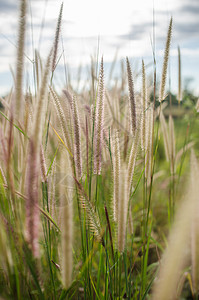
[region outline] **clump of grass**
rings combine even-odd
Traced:
[[[26,9],[26,1],[21,0],[21,20],[19,32],[22,42],[18,47],[15,96],[11,92],[2,102],[4,106],[0,120],[0,256],[0,297],[7,299],[49,299],[49,295],[54,299],[147,299],[173,299],[189,292],[197,299],[199,293],[198,252],[198,163],[195,155],[191,153],[191,173],[187,176],[188,163],[188,149],[198,146],[194,119],[187,128],[186,136],[182,137],[179,133],[182,127],[187,125],[185,120],[177,126],[180,120],[175,118],[170,110],[168,122],[163,111],[167,103],[159,105],[165,98],[166,80],[172,29],[172,18],[168,32],[160,87],[159,104],[155,103],[156,75],[154,73],[154,96],[150,90],[145,65],[143,59],[141,72],[133,72],[128,58],[122,64],[120,77],[115,81],[113,74],[114,61],[108,78],[113,84],[106,88],[104,81],[104,64],[102,56],[98,80],[96,73],[98,67],[92,57],[91,74],[91,84],[88,88],[88,82],[80,89],[80,71],[75,89],[68,75],[68,85],[60,96],[57,87],[52,83],[56,66],[63,8],[62,2],[58,19],[53,47],[44,65],[39,52],[35,50],[35,62],[33,66],[36,77],[34,94],[30,88],[25,94],[22,90]],[[135,93],[133,79],[142,77],[142,90]],[[190,179],[185,201],[181,200],[182,186]],[[16,100],[16,116],[14,112],[12,98]],[[163,155],[162,136],[166,155]],[[154,107],[149,101],[153,95]],[[164,244],[169,234],[168,246]],[[24,113],[24,118],[18,118]]]
[[[36,105],[35,112],[35,117],[33,123],[33,127],[30,138],[29,142],[28,153],[27,175],[26,188],[26,224],[27,240],[32,250],[34,256],[38,258],[39,252],[38,246],[39,230],[39,207],[38,209],[39,201],[39,184],[38,180],[39,170],[38,166],[39,162],[39,148],[41,141],[41,137],[43,118],[43,110],[46,99],[47,87],[49,73],[51,62],[51,52],[49,53],[43,75],[42,82],[39,94]]]

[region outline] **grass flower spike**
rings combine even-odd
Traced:
[[[99,175],[100,173],[101,175],[102,152],[103,138],[104,115],[104,103],[105,97],[104,78],[104,71],[103,58],[102,56],[101,63],[99,79],[98,92],[96,105],[95,122],[95,136],[94,140],[95,142],[94,167],[94,173]]]
[[[56,67],[56,63],[58,47],[59,40],[61,28],[62,15],[63,11],[63,2],[62,2],[59,15],[57,25],[54,44],[53,50],[52,67],[52,71],[53,73]]]
[[[135,101],[134,88],[132,74],[130,63],[128,57],[126,58],[127,70],[128,81],[129,97],[130,112],[131,120],[131,126],[133,135],[135,135],[136,127],[136,106]]]
[[[20,3],[20,13],[19,26],[19,30],[17,46],[17,57],[16,76],[16,83],[15,87],[16,93],[15,97],[16,101],[16,116],[19,118],[23,95],[23,78],[24,58],[25,40],[26,24],[27,4],[27,0],[21,0]]]
[[[159,102],[162,102],[164,100],[165,96],[165,88],[166,84],[167,72],[169,58],[169,54],[171,41],[172,29],[172,25],[173,21],[172,18],[171,18],[168,31],[166,45],[165,49],[163,65],[162,72],[162,76],[160,85]]]
[[[118,131],[116,131],[114,136],[113,145],[113,172],[114,182],[113,207],[113,215],[114,221],[116,221],[117,223],[118,217],[118,205],[120,197],[119,189],[120,179],[120,155],[119,136]]]
[[[129,201],[128,194],[127,185],[128,187],[127,175],[127,171],[125,167],[123,167],[120,174],[120,178],[119,189],[120,193],[119,194],[118,213],[118,249],[120,253],[124,252],[125,248],[126,228],[127,223],[128,205]]]
[[[81,141],[80,126],[79,115],[78,111],[77,100],[75,96],[73,96],[72,103],[72,109],[73,121],[74,139],[74,158],[75,164],[76,176],[78,180],[82,177],[82,167],[81,148]]]

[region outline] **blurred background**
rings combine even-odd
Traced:
[[[59,62],[55,72],[54,81],[57,89],[62,89],[67,83],[67,77],[69,73],[71,81],[75,84],[79,75],[84,82],[88,77],[91,59],[104,55],[105,73],[109,74],[113,59],[117,61],[113,74],[113,79],[119,76],[121,63],[129,55],[133,70],[139,73],[142,57],[147,65],[147,75],[153,74],[153,47],[156,55],[158,79],[160,78],[165,44],[169,21],[171,16],[173,17],[173,34],[171,47],[169,73],[171,90],[175,95],[178,90],[177,82],[178,62],[177,49],[180,45],[182,60],[182,88],[187,88],[197,97],[199,90],[199,0],[141,0],[137,1],[127,0],[120,1],[108,0],[97,1],[93,0],[66,0],[64,4],[61,38],[59,46]],[[26,38],[26,73],[24,85],[25,89],[32,84],[34,57],[34,48],[38,49],[42,58],[45,59],[52,45],[55,33],[57,19],[62,1],[50,0],[28,0],[28,20]],[[11,70],[15,70],[16,47],[18,24],[18,9],[19,1],[7,0],[0,0],[0,96],[4,96],[14,84]],[[141,82],[139,78],[135,89],[139,89]],[[107,74],[106,78],[109,85],[108,78]]]

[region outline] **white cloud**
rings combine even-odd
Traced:
[[[90,56],[97,52],[98,44],[98,37],[100,37],[99,55],[104,55],[105,61],[111,61],[114,57],[115,53],[118,48],[118,59],[128,56],[141,59],[143,57],[152,58],[152,52],[150,38],[152,34],[153,10],[153,0],[141,0],[137,1],[127,0],[120,1],[110,0],[86,0],[82,1],[78,0],[65,0],[64,5],[62,32],[66,61],[72,68],[76,68],[80,64],[85,65],[90,63]],[[197,60],[199,44],[198,40],[199,34],[196,29],[199,25],[198,16],[195,12],[198,11],[198,0],[154,0],[155,7],[155,29],[157,56],[163,56],[165,42],[169,20],[171,15],[173,15],[174,21],[174,26],[172,42],[171,56],[176,56],[176,48],[179,43],[182,50],[182,55],[186,56],[190,55]],[[34,45],[37,49],[41,36],[42,38],[40,49],[42,57],[46,58],[53,41],[61,1],[47,0],[31,0],[32,21],[33,27]],[[10,0],[0,0],[0,32],[7,36],[15,45],[17,33],[17,23],[18,13],[16,9],[17,5]],[[16,50],[14,46],[4,38],[0,37],[0,79],[2,72],[9,71],[9,64],[15,65],[15,56]],[[32,39],[30,11],[30,6],[28,12],[28,25],[26,47],[26,53],[31,59],[33,55],[32,44]],[[45,26],[41,31],[41,25],[45,17]],[[60,42],[59,49],[59,54],[62,54],[62,45]],[[63,65],[63,60],[61,60],[59,65]],[[0,86],[2,88],[1,79]],[[31,64],[28,65],[32,68]]]

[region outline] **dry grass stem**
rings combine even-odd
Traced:
[[[179,102],[182,101],[182,94],[181,79],[181,57],[180,48],[178,45],[178,100]]]

